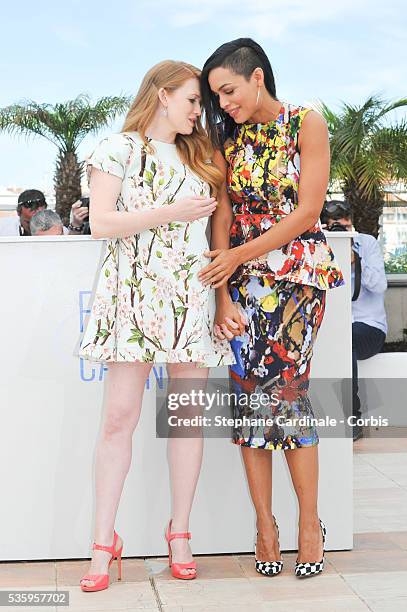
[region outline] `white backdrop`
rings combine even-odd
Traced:
[[[0,269],[3,286],[0,315],[2,325],[0,406],[1,414],[0,454],[2,501],[0,508],[0,560],[21,560],[89,557],[94,525],[94,501],[93,478],[95,445],[100,423],[105,365],[79,360],[74,354],[89,303],[102,243],[89,237],[59,237],[0,238]],[[253,552],[254,518],[238,447],[226,440],[206,440],[203,467],[191,518],[192,546],[194,553]],[[169,511],[169,490],[165,440],[155,438],[155,377],[152,373],[145,395],[141,420],[133,438],[133,463],[126,481],[115,527],[125,541],[124,556],[166,554],[163,530]],[[312,368],[313,377],[351,377],[350,234],[329,234],[329,241],[346,276],[347,285],[328,292],[326,314],[317,341]],[[320,515],[328,527],[327,549],[348,549],[352,547],[352,439],[323,439],[320,443]],[[274,513],[279,523],[281,549],[296,549],[298,514],[296,503],[283,453],[274,452]],[[156,366],[157,377],[164,366]]]

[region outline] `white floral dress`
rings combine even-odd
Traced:
[[[219,340],[212,334],[215,309],[215,292],[198,281],[197,273],[211,261],[203,254],[209,247],[206,235],[209,217],[191,222],[172,222],[124,238],[107,239],[96,284],[91,300],[91,312],[77,355],[96,362],[137,361],[155,363],[195,362],[202,367],[226,365],[236,363],[229,342]],[[142,209],[153,209],[173,204],[177,198],[188,196],[209,196],[209,186],[180,161],[175,145],[152,140],[147,148],[136,131],[110,135],[101,141],[86,164],[89,177],[91,166],[122,178],[122,187],[116,206],[118,211],[135,212]]]

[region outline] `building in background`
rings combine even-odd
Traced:
[[[389,185],[386,191],[386,204],[383,210],[381,234],[380,238],[385,255],[389,256],[390,254],[398,256],[407,251],[407,190],[405,185],[398,183],[399,184]]]

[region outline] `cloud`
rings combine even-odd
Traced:
[[[383,3],[376,0],[309,0],[249,0],[200,0],[172,0],[168,7],[159,0],[149,0],[149,6],[155,5],[160,12],[161,16],[165,13],[170,26],[180,28],[213,22],[214,26],[220,24],[227,24],[231,32],[236,30],[249,32],[253,36],[259,36],[265,39],[281,40],[292,32],[295,28],[334,22],[348,17],[353,19],[367,15],[372,18],[376,13],[378,18],[383,18],[383,11],[396,17],[399,9],[396,2],[391,6],[383,7]]]

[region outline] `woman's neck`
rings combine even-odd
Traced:
[[[276,100],[269,94],[265,88],[260,94],[259,99],[260,104],[258,109],[255,110],[255,111],[249,119],[249,122],[256,123],[267,123],[276,119],[278,116],[282,104],[280,100]]]
[[[146,131],[146,136],[155,140],[170,144],[174,144],[177,133],[174,130],[169,123],[168,119],[165,117],[160,115],[156,115],[148,127]]]

